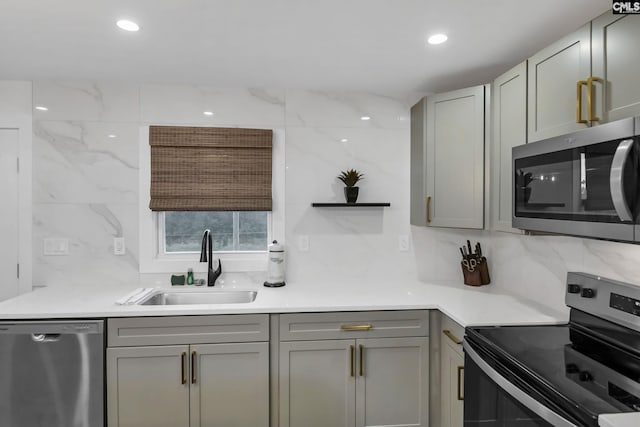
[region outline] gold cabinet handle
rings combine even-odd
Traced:
[[[462,389],[461,385],[462,381],[462,371],[464,370],[464,366],[458,366],[457,369],[457,400],[462,401],[464,400],[464,396],[462,394]]]
[[[355,347],[354,345],[350,345],[350,376],[353,377],[355,376]]]
[[[458,339],[450,330],[443,330],[443,334],[446,336],[457,345],[462,344],[462,340]]]
[[[598,77],[590,76],[587,80],[587,93],[588,97],[587,99],[588,109],[587,116],[588,114],[587,121],[600,121],[599,117],[595,116],[595,112],[594,110],[595,104],[593,101],[594,96],[593,87],[593,82],[595,81],[603,84],[603,79]]]
[[[359,346],[359,376],[364,376],[364,346],[365,345],[361,344]]]
[[[431,200],[431,196],[427,196],[426,199],[426,220],[427,224],[430,224],[431,220],[430,210]]]
[[[361,325],[342,325],[341,324],[340,329],[344,331],[360,331],[369,330],[373,328],[373,324],[363,324]]]
[[[587,81],[581,80],[577,82],[577,86],[576,109],[576,123],[579,123],[584,124],[588,123],[587,120],[582,119],[582,86],[587,85]]]
[[[183,384],[183,385],[187,383],[186,372],[186,352],[182,352],[181,357],[181,384]]]
[[[191,383],[194,384],[196,383],[196,355],[197,357],[196,351],[192,351],[191,356]]]

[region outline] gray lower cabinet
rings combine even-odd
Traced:
[[[464,334],[464,329],[459,325],[443,315],[442,326],[443,332],[440,357],[441,401],[440,409],[441,413],[441,425],[449,427],[462,427],[464,415],[464,355],[461,341]]]
[[[408,312],[336,313],[281,315],[279,355],[279,423],[280,427],[324,427],[405,426],[426,427],[428,423],[428,389],[429,385],[428,330],[427,312],[409,311]],[[403,329],[405,334],[418,335],[402,337]]]
[[[269,427],[269,364],[268,315],[253,316],[198,316],[167,318],[135,318],[110,320],[107,354],[107,416],[109,427],[202,426],[246,426]],[[245,335],[263,335],[263,342],[241,342],[247,339]],[[139,334],[139,340],[148,345],[132,346],[132,334]],[[203,343],[218,340],[238,342]],[[210,333],[216,330],[221,332],[217,338]],[[168,345],[173,342],[180,345]]]

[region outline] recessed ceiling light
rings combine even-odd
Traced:
[[[109,133],[108,138],[115,138],[118,136],[114,134],[110,134]]]
[[[48,108],[44,106],[36,106],[35,109],[37,110],[44,111],[48,111]]]
[[[339,141],[343,143],[348,142],[348,139],[347,138],[343,138]]]
[[[138,24],[132,21],[122,19],[124,20],[120,20],[116,23],[118,27],[126,31],[134,32],[139,31],[140,28]]]
[[[448,39],[447,35],[443,34],[435,34],[426,39],[429,44],[435,45],[443,43]]]
[[[204,111],[203,114],[207,116],[212,116],[215,114],[211,111]]]
[[[361,116],[361,118],[360,119],[364,121],[367,121],[371,119],[371,117],[369,116]]]

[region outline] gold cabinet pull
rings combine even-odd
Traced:
[[[587,119],[589,121],[600,121],[599,117],[595,116],[595,112],[594,110],[595,104],[593,101],[594,96],[593,87],[593,82],[595,81],[603,84],[603,79],[598,77],[590,76],[587,80],[587,102],[588,106]]]
[[[365,345],[361,344],[359,346],[359,376],[364,376],[364,346]]]
[[[443,334],[446,336],[457,345],[462,344],[462,340],[458,339],[450,330],[443,330]]]
[[[464,370],[464,366],[458,366],[457,369],[457,400],[462,401],[464,400],[464,397],[462,393],[462,371]]]
[[[196,355],[197,357],[196,351],[192,351],[191,356],[191,383],[194,384],[196,383]]]
[[[363,324],[361,325],[342,325],[341,324],[340,329],[344,331],[360,331],[369,330],[373,328],[373,324]]]
[[[431,196],[427,196],[426,199],[426,220],[427,224],[430,224],[431,220],[430,210],[431,200]]]
[[[181,357],[181,384],[183,384],[183,385],[187,383],[186,372],[186,352],[182,352]]]
[[[582,119],[582,86],[587,85],[587,81],[581,80],[577,82],[577,86],[576,109],[576,123],[587,124],[587,120]]]
[[[355,347],[354,345],[350,345],[350,376],[353,377],[355,376]]]

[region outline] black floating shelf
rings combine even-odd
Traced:
[[[375,203],[315,203],[315,202],[310,205],[313,207],[346,207],[350,208],[367,207],[390,207],[391,204],[387,202]]]

